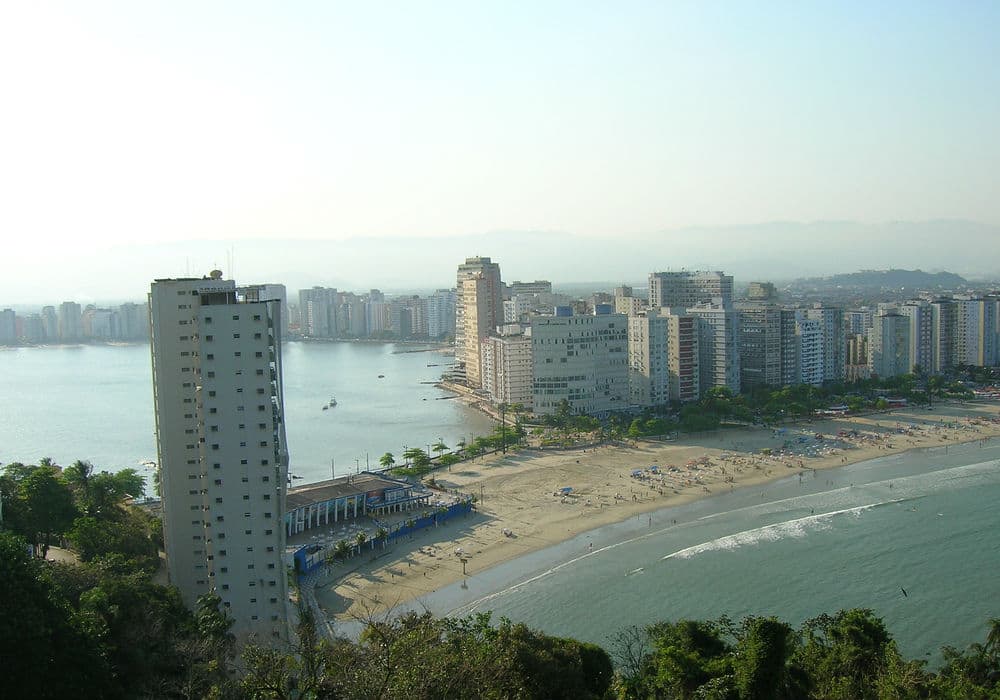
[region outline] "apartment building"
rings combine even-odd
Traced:
[[[527,412],[532,410],[533,402],[533,384],[532,341],[529,327],[527,334],[517,325],[505,328],[500,336],[492,336],[483,338],[481,352],[481,370],[483,389],[489,395],[491,403],[495,406],[521,404]]]
[[[532,319],[533,407],[535,414],[553,414],[565,399],[573,412],[597,415],[627,408],[629,402],[628,373],[628,328],[626,317],[620,314],[574,315],[568,307],[558,307],[555,316],[537,316]]]
[[[880,378],[887,378],[908,373],[913,365],[910,355],[910,319],[894,311],[890,311],[875,318],[873,325],[869,332],[868,341],[868,364],[870,372]]]
[[[257,288],[239,288],[216,271],[209,278],[159,279],[152,284],[149,298],[155,420],[168,578],[191,608],[201,594],[215,592],[234,622],[233,631],[240,639],[268,643],[288,640],[286,617],[287,575],[282,559],[285,542],[282,523],[288,460],[283,419],[280,301],[262,299]]]

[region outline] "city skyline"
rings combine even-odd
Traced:
[[[992,166],[1000,156],[1000,75],[992,33],[1000,8],[984,1],[948,6],[906,3],[787,6],[774,4],[586,5],[435,4],[419,9],[341,3],[262,6],[55,2],[10,5],[0,10],[0,58],[19,67],[7,84],[11,109],[0,115],[0,184],[6,196],[0,215],[7,264],[0,299],[15,298],[11,290],[46,287],[54,298],[78,298],[99,279],[94,298],[121,298],[152,275],[226,266],[227,251],[236,250],[235,274],[284,280],[291,286],[354,286],[356,273],[387,289],[451,277],[442,259],[489,253],[530,278],[545,252],[560,253],[583,279],[619,279],[630,253],[661,249],[658,268],[726,269],[739,278],[783,265],[818,273],[887,266],[943,267],[967,274],[996,274],[990,255],[1000,232]]]

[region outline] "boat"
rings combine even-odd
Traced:
[[[323,405],[321,409],[325,411],[328,410],[329,406],[327,405]]]
[[[385,375],[383,374],[379,374],[378,377],[379,379],[384,378]]]
[[[328,404],[328,407],[333,407],[337,406],[337,400],[333,397],[332,396]]]

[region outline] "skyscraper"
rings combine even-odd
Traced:
[[[481,340],[503,322],[502,284],[499,265],[487,257],[472,257],[458,267],[457,280],[455,343],[456,361],[460,368],[465,368],[466,376],[471,386],[479,387],[478,369]],[[474,322],[467,319],[470,314],[475,316]],[[475,284],[468,285],[464,282],[478,280]],[[472,372],[475,377],[469,377],[470,363]]]
[[[234,621],[233,633],[242,639],[254,638],[260,642],[286,639],[286,573],[282,561],[285,538],[282,517],[288,462],[283,419],[280,301],[260,298],[260,288],[241,289],[215,271],[210,278],[162,279],[153,282],[149,296],[155,420],[168,576],[190,608],[201,594],[215,592]]]

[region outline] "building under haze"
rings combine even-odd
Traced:
[[[591,315],[574,315],[568,307],[559,307],[554,316],[535,316],[532,320],[533,406],[534,413],[541,415],[556,413],[565,399],[572,413],[595,415],[627,409],[629,402],[628,371],[628,318],[622,314],[602,313]]]
[[[472,257],[458,267],[455,331],[455,352],[459,373],[463,373],[470,386],[481,388],[480,363],[481,340],[495,331],[496,327],[502,323],[504,316],[500,267],[488,257]]]
[[[648,299],[650,308],[669,307],[688,307],[704,303],[716,303],[728,307],[733,303],[733,277],[718,271],[680,271],[678,272],[654,272],[649,275]]]
[[[286,539],[282,522],[288,465],[283,417],[281,357],[281,303],[260,297],[260,287],[238,288],[233,280],[223,280],[219,272],[208,278],[162,279],[153,282],[149,296],[154,404],[164,535],[169,581],[178,588],[186,605],[192,609],[200,595],[213,592],[221,598],[225,613],[233,619],[233,632],[243,640],[253,638],[262,643],[287,640],[286,608],[287,576],[282,557]]]
[[[894,311],[889,311],[876,317],[868,336],[868,364],[871,374],[883,379],[896,376],[910,372],[912,365],[910,354],[910,319]]]

